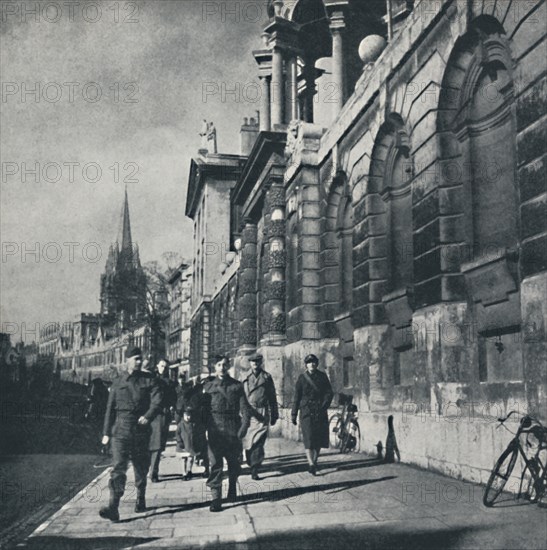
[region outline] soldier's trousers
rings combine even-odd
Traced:
[[[112,440],[113,469],[111,473],[109,485],[111,494],[112,504],[117,505],[124,493],[126,484],[128,463],[130,459],[133,465],[135,480],[135,484],[137,491],[137,497],[144,497],[145,493],[147,479],[147,475],[150,465],[150,453],[148,449],[148,438],[135,437],[130,439],[122,439],[114,437]]]
[[[210,434],[208,441],[208,451],[210,467],[210,474],[206,484],[211,488],[213,499],[221,497],[221,491],[223,475],[223,459],[226,459],[228,467],[228,473],[230,485],[235,487],[235,484],[240,473],[241,467],[239,459],[242,451],[240,439],[235,436],[231,436],[217,433]]]

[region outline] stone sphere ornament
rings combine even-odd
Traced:
[[[359,46],[358,52],[360,58],[365,66],[376,61],[386,46],[386,42],[385,38],[379,35],[369,35],[362,40]]]

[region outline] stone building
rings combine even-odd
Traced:
[[[192,268],[186,262],[182,262],[173,272],[167,281],[170,286],[170,306],[169,327],[167,333],[167,358],[170,362],[172,368],[176,368],[180,372],[186,372],[189,377],[200,372],[191,372],[189,360],[190,354],[190,324],[191,304],[192,282]]]
[[[337,392],[352,393],[359,408],[364,450],[374,452],[377,441],[386,438],[388,416],[393,414],[402,460],[474,481],[484,481],[510,436],[495,429],[494,419],[510,410],[534,413],[546,421],[547,399],[547,234],[545,157],[547,126],[545,2],[432,1],[278,0],[270,2],[270,20],[262,37],[264,46],[254,52],[263,89],[259,131],[252,149],[239,155],[202,154],[192,161],[186,214],[194,220],[195,255],[191,358],[204,367],[210,354],[220,350],[233,355],[236,371],[247,369],[246,355],[259,349],[276,381],[282,406],[290,406],[295,382],[307,352],[318,355]],[[287,421],[280,426],[285,436],[298,437],[298,431]],[[318,68],[329,64],[331,75]]]

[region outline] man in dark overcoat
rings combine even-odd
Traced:
[[[150,424],[160,411],[162,396],[157,380],[153,375],[141,371],[142,359],[141,349],[134,347],[127,354],[127,371],[114,381],[109,395],[105,417],[102,442],[105,446],[112,438],[111,445],[113,460],[113,467],[109,481],[110,496],[109,505],[102,508],[99,513],[101,517],[115,521],[119,519],[119,502],[125,491],[127,467],[130,459],[133,464],[137,494],[135,512],[144,512],[146,508],[145,498],[146,480],[150,464],[149,444],[150,434]]]
[[[239,458],[242,451],[241,441],[245,435],[249,426],[250,410],[242,383],[234,379],[228,375],[229,359],[225,356],[219,355],[214,358],[214,377],[205,381],[203,388],[203,406],[207,430],[210,473],[207,483],[212,493],[212,502],[210,506],[210,511],[215,512],[221,511],[223,466],[223,458],[227,460],[229,482],[228,499],[234,501],[237,497],[237,480],[241,469]]]
[[[263,358],[261,354],[255,354],[249,357],[249,363],[251,367],[251,371],[243,382],[246,395],[251,408],[250,425],[243,442],[246,456],[246,460],[250,467],[252,479],[259,481],[258,470],[265,457],[264,448],[270,425],[274,426],[279,417],[275,386],[271,375],[262,368]]]
[[[300,422],[306,454],[309,466],[309,471],[312,475],[316,475],[317,469],[317,462],[320,452],[320,448],[329,448],[329,438],[328,409],[333,398],[333,392],[327,374],[318,370],[319,359],[311,353],[305,357],[304,361],[306,368],[306,372],[301,374],[297,380],[292,410],[292,422],[296,426],[298,414],[300,411]]]
[[[161,453],[165,450],[167,442],[171,420],[171,409],[174,409],[176,402],[176,389],[173,383],[169,379],[167,369],[168,364],[165,359],[161,359],[157,365],[157,378],[162,394],[162,403],[160,411],[154,420],[151,425],[151,435],[149,445],[149,449],[151,457],[150,480],[155,483],[159,481],[159,468],[161,457]]]

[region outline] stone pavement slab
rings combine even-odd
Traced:
[[[213,514],[208,511],[210,492],[199,474],[190,481],[182,481],[180,460],[175,457],[174,446],[168,446],[160,467],[160,483],[149,484],[147,491],[147,512],[134,514],[135,491],[131,469],[128,476],[128,489],[120,507],[121,520],[116,524],[98,517],[99,508],[108,503],[108,469],[37,529],[21,547],[29,550],[154,549],[220,548],[224,550],[313,549],[477,549],[486,550],[511,549],[544,550],[547,545],[547,512],[534,505],[512,499],[491,509],[482,506],[482,487],[402,464],[383,464],[364,455],[342,455],[329,451],[321,455],[319,475],[315,477],[308,474],[301,444],[276,437],[268,441],[266,461],[261,481],[252,481],[245,466],[239,481],[239,502],[224,505],[222,513]]]

